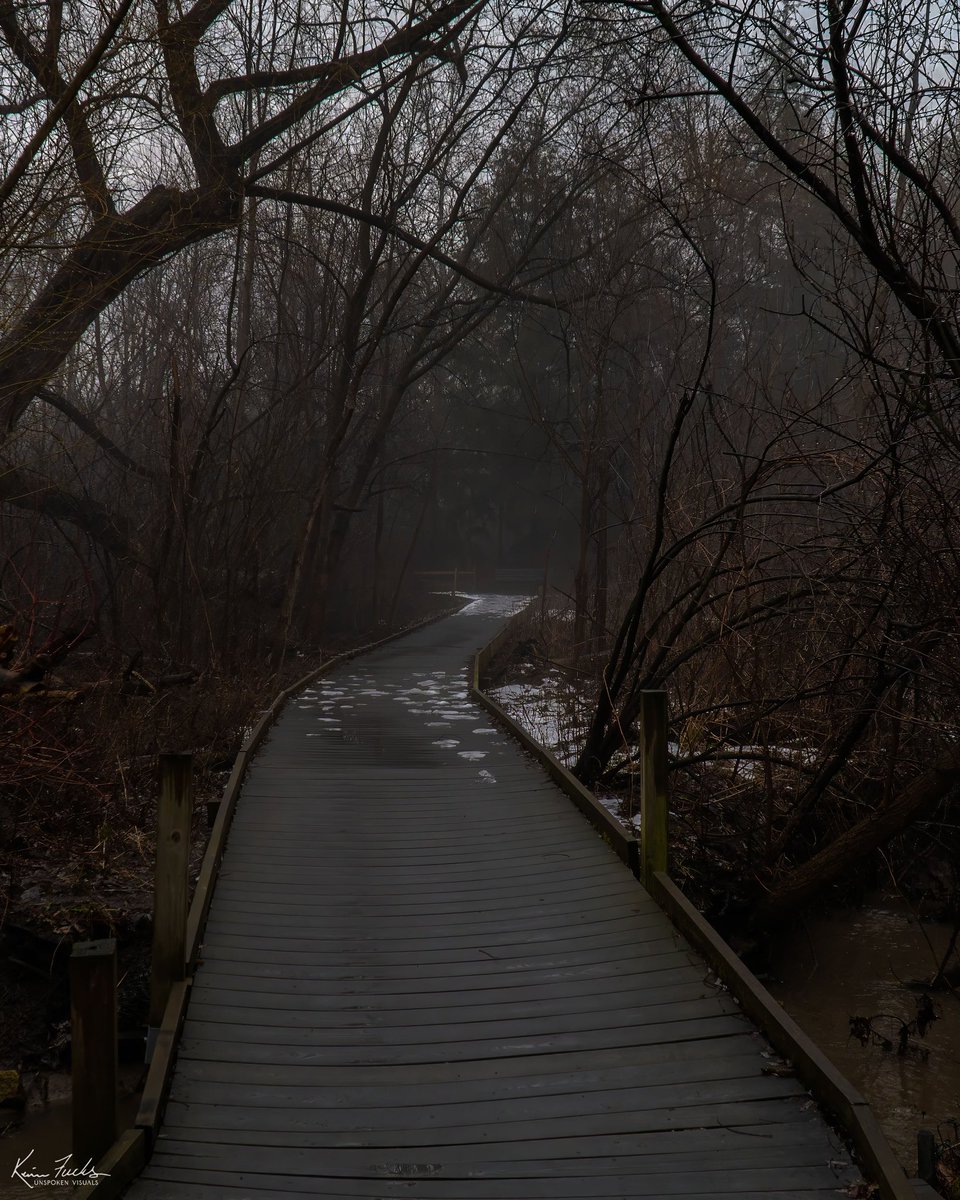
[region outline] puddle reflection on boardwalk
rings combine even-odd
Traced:
[[[463,611],[342,667],[289,704],[249,771],[227,845],[191,998],[163,1129],[145,1173],[128,1194],[135,1200],[266,1200],[300,1194],[330,1200],[534,1200],[684,1196],[803,1200],[839,1195],[859,1175],[797,1081],[770,1074],[764,1044],[617,857],[543,773],[468,697],[468,660],[499,628],[514,599],[484,598]]]

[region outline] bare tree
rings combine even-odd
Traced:
[[[10,1],[0,6],[0,31],[8,115],[0,199],[4,214],[3,243],[16,254],[52,205],[62,213],[54,228],[63,248],[48,258],[37,248],[32,282],[21,288],[0,346],[0,425],[7,433],[16,427],[39,388],[50,380],[89,325],[138,276],[186,246],[238,225],[246,190],[308,151],[323,129],[309,119],[325,104],[334,123],[380,88],[381,76],[368,88],[366,78],[391,63],[396,74],[430,71],[480,11],[478,0],[461,0],[416,11],[397,26],[387,10],[367,14],[344,9],[313,22],[296,2],[279,5],[267,22],[224,0],[197,0],[184,11],[164,1],[154,6],[152,23],[145,8],[123,0],[92,29],[87,10],[57,3],[20,13]],[[256,65],[242,51],[251,40],[258,47]]]
[[[656,106],[657,98],[695,89],[690,72],[677,68],[678,57],[739,121],[752,144],[783,176],[795,180],[828,213],[835,236],[847,237],[904,311],[917,322],[927,349],[918,348],[913,366],[920,378],[931,376],[931,350],[940,361],[932,372],[960,378],[960,316],[956,289],[960,231],[955,215],[959,187],[953,115],[956,107],[955,15],[950,5],[845,3],[827,0],[804,6],[767,2],[748,5],[695,5],[683,11],[660,0],[627,1],[618,7],[635,17],[634,34],[646,44],[652,36],[662,38],[661,73],[636,89],[632,103]]]

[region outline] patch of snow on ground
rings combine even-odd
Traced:
[[[557,671],[550,671],[540,679],[526,683],[512,683],[490,690],[490,697],[504,708],[508,714],[568,767],[575,763],[587,731],[593,697],[578,690]]]
[[[472,750],[458,752],[458,756],[471,761],[475,760],[479,760],[485,757],[487,752]]]

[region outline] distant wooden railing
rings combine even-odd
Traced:
[[[865,1171],[877,1186],[882,1200],[917,1200],[918,1193],[900,1165],[868,1104],[765,988],[669,876],[668,737],[667,692],[644,692],[640,716],[642,770],[639,841],[577,778],[482,689],[484,676],[493,657],[511,638],[538,599],[514,617],[474,656],[471,694],[508,732],[542,763],[547,772],[614,849],[690,943],[705,958],[780,1055],[792,1062],[798,1077],[827,1112],[831,1113],[853,1142]]]
[[[412,573],[414,578],[431,585],[443,589],[444,584],[449,584],[449,591],[456,594],[461,586],[476,586],[477,573],[473,568],[466,569],[455,567],[454,568],[416,571]]]

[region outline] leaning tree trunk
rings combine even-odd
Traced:
[[[227,188],[186,191],[158,186],[125,213],[107,215],[96,221],[55,271],[43,291],[0,340],[0,433],[12,431],[39,388],[50,380],[89,325],[134,280],[168,256],[190,244],[236,224],[240,216],[240,193]]]
[[[886,807],[859,822],[777,883],[775,887],[753,907],[751,923],[758,927],[774,925],[787,919],[815,897],[817,893],[853,868],[865,857],[897,835],[935,806],[960,780],[960,751],[952,751],[916,779]]]

